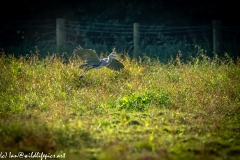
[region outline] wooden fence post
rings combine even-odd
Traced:
[[[138,23],[134,23],[133,26],[133,35],[134,47],[134,51],[133,56],[135,59],[138,55],[140,51],[139,48],[139,38],[140,40],[139,31],[139,24]]]
[[[66,42],[66,38],[65,25],[65,20],[60,18],[57,18],[56,21],[56,33],[57,49],[59,53],[60,48],[64,46],[65,46]]]
[[[221,25],[221,21],[217,20],[213,20],[212,22],[213,34],[213,51],[214,53],[218,53],[218,55],[221,51],[222,45],[222,40]]]

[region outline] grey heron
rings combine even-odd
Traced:
[[[83,61],[84,61],[84,64],[80,65],[79,68],[80,69],[84,70],[82,74],[79,77],[79,79],[83,78],[85,74],[86,74],[88,70],[95,68],[99,69],[105,66],[111,70],[120,71],[120,69],[124,68],[124,65],[117,59],[114,57],[118,55],[115,50],[115,48],[114,48],[112,53],[106,58],[100,59],[96,53],[96,51],[91,49],[84,49],[80,46],[73,50],[73,54],[77,56]]]

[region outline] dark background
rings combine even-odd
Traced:
[[[65,18],[69,20],[103,21],[102,22],[112,19],[121,21],[119,22],[130,23],[137,22],[143,24],[153,24],[164,23],[167,25],[193,25],[208,24],[215,19],[221,20],[226,24],[239,24],[239,6],[237,1],[227,1],[205,0],[150,0],[146,1],[128,0],[115,1],[111,0],[107,0],[69,1],[58,0],[40,1],[25,0],[17,1],[13,1],[9,0],[2,3],[0,13],[1,21],[24,20],[46,20],[58,18]]]
[[[113,19],[117,19],[121,22],[131,23],[136,22],[143,24],[162,23],[173,25],[185,25],[194,24],[192,25],[209,24],[214,19],[222,20],[226,24],[230,24],[234,25],[239,24],[239,6],[237,1],[225,1],[203,0],[194,0],[190,1],[186,0],[150,0],[146,1],[128,0],[115,1],[109,0],[96,0],[80,1],[82,0],[74,1],[70,0],[66,1],[60,0],[38,1],[27,0],[15,1],[8,0],[1,4],[1,21],[24,20],[46,20],[58,18],[65,18],[71,20],[80,20],[104,22]]]
[[[136,22],[142,25],[161,25],[163,24],[167,26],[183,26],[211,25],[213,20],[221,20],[223,25],[234,27],[240,25],[239,16],[240,10],[238,7],[237,1],[225,1],[203,0],[150,0],[146,1],[128,0],[121,0],[117,1],[109,0],[100,0],[76,1],[70,0],[66,1],[60,0],[38,1],[29,0],[13,1],[8,0],[8,1],[1,4],[0,15],[0,32],[1,36],[0,41],[0,48],[6,48],[13,45],[20,44],[24,36],[24,40],[28,39],[30,42],[35,40],[28,38],[34,33],[33,29],[26,29],[16,28],[19,26],[26,26],[30,25],[30,22],[37,22],[43,25],[48,24],[50,20],[56,20],[56,18],[63,18],[70,21],[89,22],[95,22],[104,23],[112,20],[121,24],[132,24]],[[16,34],[18,35],[19,40],[12,43],[11,37],[16,40]],[[235,38],[235,42],[239,40],[238,38]]]

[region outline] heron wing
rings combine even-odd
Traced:
[[[74,54],[80,58],[81,60],[89,63],[90,62],[93,64],[98,64],[100,63],[100,59],[99,59],[98,55],[97,55],[95,50],[89,49],[76,48],[75,50],[74,48],[73,54]]]
[[[107,66],[108,68],[116,71],[120,71],[120,69],[124,68],[124,65],[118,60],[114,58],[113,58],[111,63],[108,65]]]

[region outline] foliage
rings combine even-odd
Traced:
[[[79,60],[71,56],[66,59],[55,54],[39,58],[39,49],[28,56],[16,57],[2,53],[0,59],[0,88],[0,152],[9,152],[16,153],[21,151],[25,153],[34,152],[41,152],[55,154],[66,152],[66,159],[115,159],[240,159],[239,141],[240,137],[239,131],[240,125],[240,89],[239,85],[240,79],[240,60],[235,61],[226,54],[224,58],[214,55],[213,59],[206,56],[204,50],[197,46],[198,56],[192,58],[185,62],[181,59],[181,55],[171,58],[167,63],[163,63],[159,60],[145,56],[138,59],[132,59],[127,55],[118,58],[124,63],[125,67],[121,72],[115,72],[105,68],[98,70],[90,70],[82,80],[78,80],[79,72],[77,68]]]
[[[139,93],[133,93],[128,96],[125,95],[119,99],[118,99],[115,107],[116,107],[121,110],[124,109],[128,111],[134,110],[138,111],[142,111],[147,110],[147,106],[153,102],[156,106],[157,107],[165,107],[169,104],[170,100],[168,96],[165,92],[161,91],[160,90],[157,94],[149,92]]]

